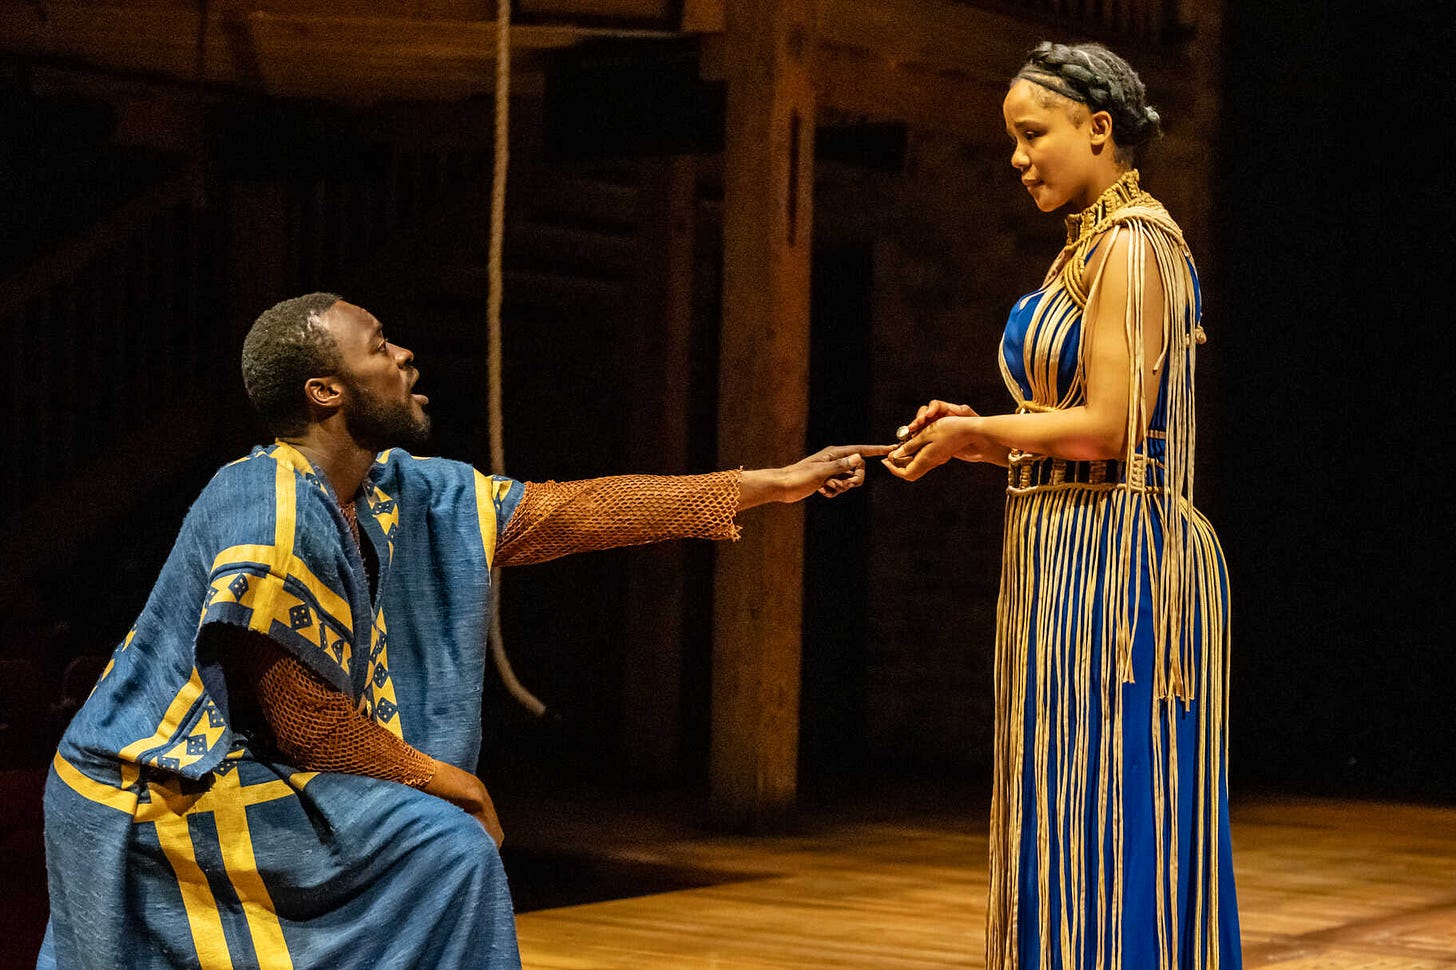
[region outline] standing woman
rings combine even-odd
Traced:
[[[1194,348],[1203,341],[1197,272],[1178,225],[1140,184],[1133,153],[1159,134],[1159,117],[1132,67],[1102,46],[1042,43],[1014,79],[1002,105],[1015,168],[1040,211],[1069,208],[1068,240],[1039,289],[1014,304],[1002,339],[999,363],[1016,412],[984,417],[967,406],[931,401],[908,426],[910,437],[885,460],[892,474],[913,481],[952,458],[1007,464],[1009,476],[996,654],[997,727],[991,842],[988,965],[993,968],[1237,968],[1241,963],[1227,808],[1226,759],[1228,589],[1223,555],[1211,526],[1193,506]]]

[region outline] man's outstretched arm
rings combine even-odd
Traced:
[[[771,502],[796,502],[816,492],[832,498],[863,483],[865,457],[886,454],[894,445],[829,447],[787,467],[682,476],[625,475],[566,482],[525,483],[523,495],[497,545],[495,565],[505,566],[537,563],[575,553],[682,538],[737,539],[739,531],[734,521],[737,512]]]

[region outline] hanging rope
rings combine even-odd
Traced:
[[[506,183],[509,159],[510,18],[510,0],[498,0],[497,7],[494,149],[488,263],[488,409],[490,457],[493,474],[504,474],[501,339],[501,316],[503,281],[503,253]]]
[[[510,0],[498,0],[497,11],[494,149],[488,263],[487,343],[488,357],[488,429],[491,469],[493,474],[504,474],[501,310],[502,302],[506,180],[509,158]],[[501,570],[492,571],[489,642],[491,655],[504,684],[513,697],[536,716],[541,716],[547,707],[518,681],[506,655],[500,624]]]

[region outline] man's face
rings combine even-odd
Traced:
[[[359,444],[377,451],[392,447],[417,450],[427,441],[431,422],[424,409],[429,399],[411,391],[418,377],[411,351],[388,341],[378,320],[367,311],[341,300],[320,318],[335,338],[342,360],[340,379],[347,391],[343,412],[348,431]]]

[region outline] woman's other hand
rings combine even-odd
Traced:
[[[915,418],[908,424],[909,436],[917,435],[927,425],[944,417],[973,417],[978,415],[969,405],[951,403],[939,400],[932,400],[918,410]]]
[[[920,429],[886,456],[882,463],[894,476],[913,482],[953,458],[969,461],[992,461],[1000,449],[978,433],[979,416],[964,406],[945,406],[963,408],[970,414],[952,413],[926,421],[917,420]],[[944,402],[933,402],[928,408]]]

